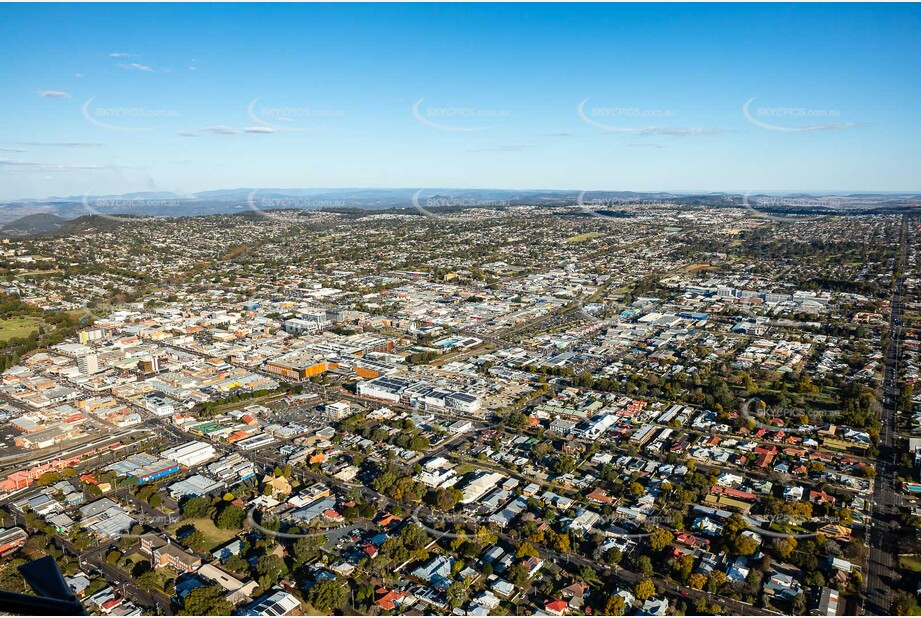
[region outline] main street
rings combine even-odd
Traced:
[[[897,576],[893,556],[898,552],[898,536],[893,526],[897,526],[899,501],[896,475],[898,450],[897,433],[898,376],[901,351],[900,345],[904,279],[902,272],[907,246],[907,218],[903,218],[899,256],[896,266],[896,278],[891,299],[891,307],[883,383],[883,401],[879,439],[879,454],[877,460],[873,499],[873,511],[868,529],[869,561],[866,580],[867,590],[864,606],[865,614],[888,615],[894,599],[893,585]]]

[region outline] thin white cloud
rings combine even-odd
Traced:
[[[136,54],[121,52],[113,52],[109,54],[109,57],[118,58],[122,58],[137,57],[137,55]]]
[[[93,170],[106,169],[111,166],[107,166],[94,164],[40,164],[39,169],[43,171],[64,171],[87,170]]]
[[[197,67],[193,66],[188,66],[188,70],[191,71],[197,71],[198,69]]]
[[[859,126],[858,123],[830,123],[828,124],[813,125],[805,127],[800,127],[799,130],[805,132],[819,131],[838,130],[850,129]]]
[[[658,144],[646,143],[628,143],[624,146],[631,148],[646,148],[659,149],[666,147]]]
[[[76,78],[82,78],[85,76],[81,73],[75,73],[74,76]]]
[[[17,168],[23,168],[36,171],[63,171],[103,169],[105,166],[93,164],[52,164],[29,161],[6,159],[0,159],[0,167]]]
[[[156,70],[149,66],[143,64],[137,63],[119,63],[117,66],[118,68],[126,70],[134,70],[146,72],[152,72]]]
[[[197,137],[204,133],[208,133],[218,135],[236,135],[238,132],[236,128],[226,125],[215,125],[213,126],[202,127],[195,130],[185,130],[177,132],[177,135],[185,137]]]
[[[236,135],[241,132],[249,134],[272,134],[277,132],[276,127],[255,125],[251,126],[246,126],[239,130],[233,126],[225,125],[214,125],[199,128],[192,130],[182,130],[175,133],[179,136],[186,137],[198,137],[206,133],[218,135]]]
[[[214,133],[212,134],[230,135],[237,134],[237,130],[234,128],[227,125],[217,125],[213,126],[205,127],[199,129],[200,131],[205,132]]]
[[[64,91],[50,90],[46,90],[39,93],[39,96],[47,98],[71,98],[70,94]]]
[[[540,135],[548,137],[570,137],[574,135],[574,132],[553,132],[549,133],[544,133]]]
[[[640,129],[637,133],[643,135],[687,136],[704,135],[711,135],[725,133],[725,129],[714,128],[678,127],[653,126]]]
[[[0,147],[0,152],[18,153],[22,153],[27,152],[27,151],[23,149],[13,148],[4,147]]]

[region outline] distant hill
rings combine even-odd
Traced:
[[[45,235],[55,233],[68,224],[69,220],[50,213],[35,213],[37,214],[26,215],[8,223],[0,226],[0,234],[7,237]]]
[[[67,219],[46,213],[25,216],[0,226],[0,236],[9,238],[20,237],[67,235],[85,232],[111,230],[125,224],[125,219],[120,220],[96,215],[87,215],[71,219]]]
[[[182,217],[216,214],[241,214],[290,209],[348,212],[358,211],[405,210],[410,213],[440,209],[490,208],[525,205],[554,206],[574,206],[580,203],[586,207],[607,209],[638,202],[661,202],[692,206],[737,207],[745,205],[745,195],[738,193],[715,192],[694,194],[689,193],[610,191],[425,188],[376,189],[372,188],[263,188],[234,188],[181,195],[167,192],[142,192],[119,195],[73,196],[0,202],[0,223],[10,227],[3,233],[25,235],[41,231],[52,231],[59,218],[71,220],[91,215]],[[864,214],[918,211],[921,204],[917,193],[877,193],[823,194],[836,199],[825,202],[816,202],[818,195],[798,192],[774,193],[771,200],[765,194],[749,195],[749,205],[764,211],[791,214],[809,214],[814,210],[819,213]],[[27,217],[39,214],[55,217],[31,220]]]

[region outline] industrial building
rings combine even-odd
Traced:
[[[238,453],[234,453],[224,457],[219,460],[208,465],[207,468],[209,475],[223,482],[228,486],[232,486],[240,482],[247,480],[255,475],[255,465]]]
[[[196,474],[187,478],[169,485],[167,489],[172,497],[177,500],[187,497],[197,497],[212,494],[227,487],[224,482],[215,480],[205,476]]]
[[[124,508],[107,498],[102,498],[79,508],[81,526],[97,535],[109,538],[113,538],[124,534],[130,531],[136,522],[133,518],[128,515]]]
[[[180,467],[176,461],[157,457],[147,453],[143,452],[131,455],[122,461],[110,465],[105,469],[115,471],[117,475],[137,478],[139,483],[144,483],[156,480],[178,472]]]
[[[468,504],[478,500],[501,483],[505,478],[503,474],[496,472],[481,471],[476,477],[466,484],[462,490],[461,504]]]

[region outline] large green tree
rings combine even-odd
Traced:
[[[193,589],[186,597],[183,608],[180,613],[181,615],[194,616],[225,616],[230,615],[233,610],[233,605],[224,598],[224,590],[220,585],[215,584],[208,586],[204,586]]]
[[[215,525],[221,529],[236,529],[241,528],[245,515],[243,509],[236,505],[232,504],[228,504],[219,510],[215,519]]]
[[[313,586],[309,591],[308,598],[311,604],[319,611],[326,613],[333,609],[341,607],[346,601],[348,596],[348,592],[346,587],[340,580],[322,580]]]

